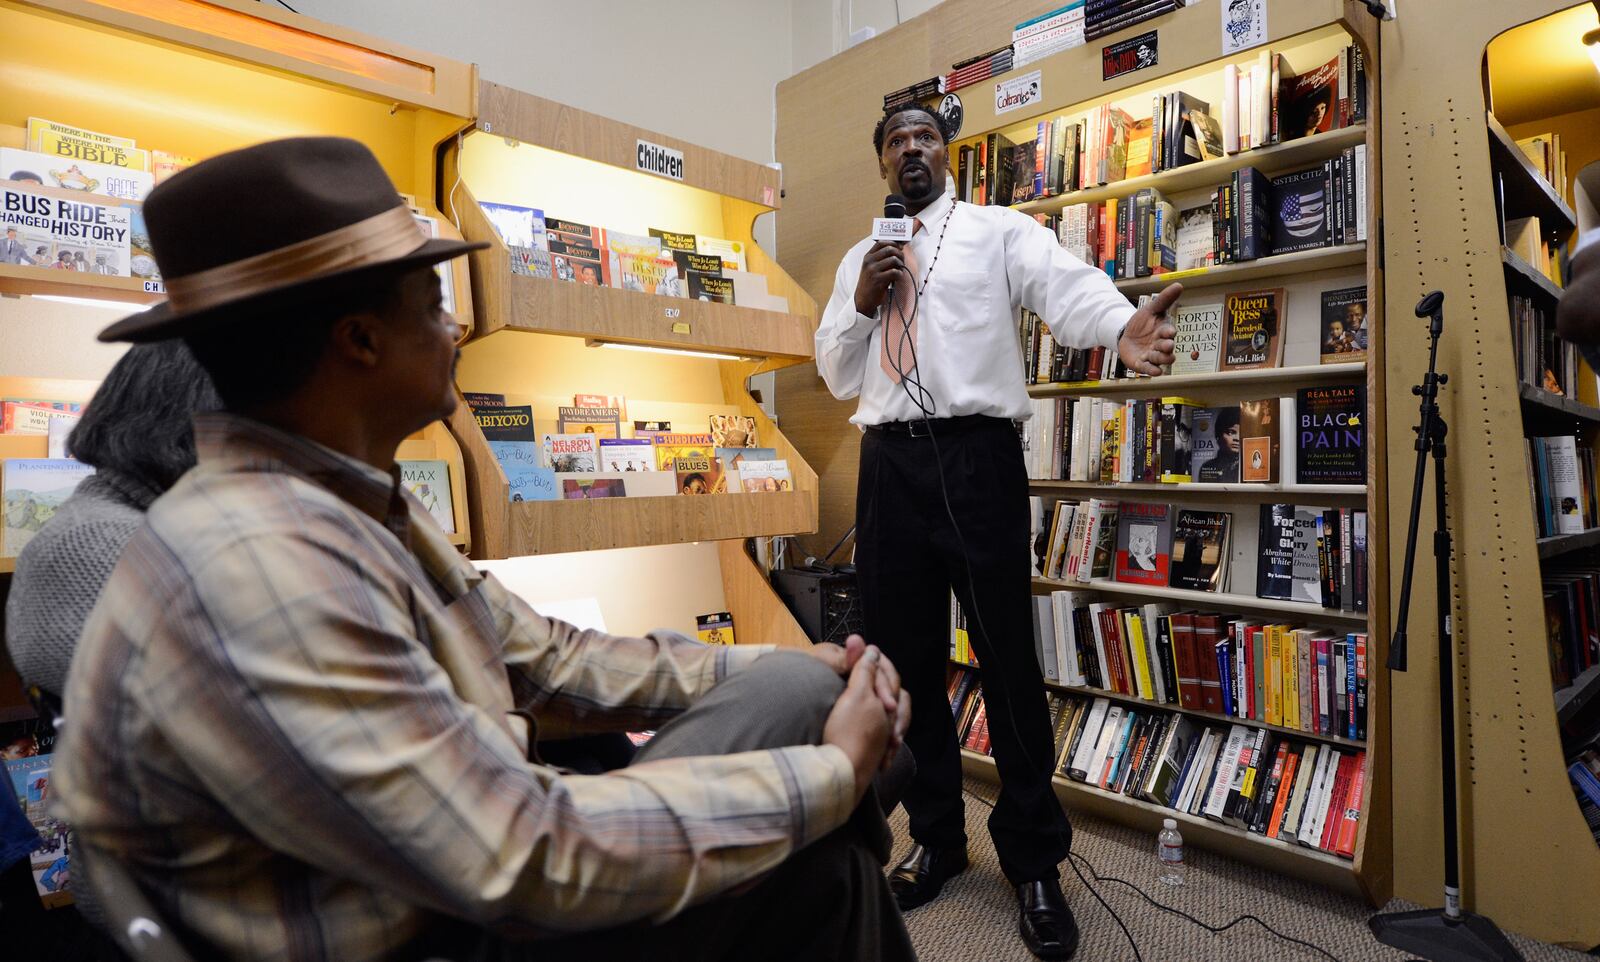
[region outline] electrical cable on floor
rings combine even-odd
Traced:
[[[1131,889],[1152,906],[1186,920],[1216,935],[1247,921],[1254,921],[1273,936],[1312,950],[1336,962],[1342,962],[1335,955],[1318,945],[1283,933],[1254,914],[1241,915],[1223,925],[1215,926],[1172,906],[1166,905],[1156,900],[1137,885],[1124,879],[1101,875],[1087,858],[1077,853],[1069,853],[1069,863],[1085,886],[1115,920],[1133,947],[1136,959],[1142,959],[1136,943],[1121,919],[1079,869],[1077,863],[1081,861],[1095,881],[1116,883]],[[963,787],[964,794],[992,809],[996,803],[971,790]]]

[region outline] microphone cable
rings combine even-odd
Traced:
[[[915,339],[910,336],[910,325],[920,315],[920,298],[932,278],[946,230],[959,202],[953,200],[933,256],[919,290],[916,278],[902,265],[901,269],[911,282],[911,315],[893,301],[891,284],[888,306],[901,320],[898,348],[908,348],[911,359],[910,372],[900,366],[900,350],[888,353],[891,368],[900,376],[900,388],[920,414],[934,452],[942,502],[962,556],[973,615],[978,629],[992,647],[997,643],[986,627],[978,599],[970,554],[951,504],[941,452],[932,422],[937,412],[936,399],[921,381]],[[1118,925],[1133,951],[1136,962],[1144,962],[1139,946],[1123,920],[1078,867],[1078,860],[1089,867],[1091,876],[1102,882],[1115,882],[1133,889],[1155,907],[1179,916],[1215,935],[1251,919],[1277,937],[1312,949],[1337,962],[1337,957],[1321,947],[1281,933],[1255,915],[1242,915],[1221,926],[1213,926],[1183,911],[1158,902],[1133,883],[1112,877],[1101,876],[1087,860],[1073,853],[1067,833],[1058,824],[1057,835],[1064,840],[1068,855],[1067,860],[1082,883]],[[1019,748],[1034,769],[1041,768],[1029,749],[1017,721],[1011,691],[1005,690],[1004,699],[1007,717]],[[963,788],[963,792],[993,809],[996,804]],[[1054,779],[1053,766],[1045,765],[1046,778]],[[915,386],[917,393],[913,394],[908,384]]]

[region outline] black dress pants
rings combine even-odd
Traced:
[[[1027,479],[1019,437],[1009,419],[969,417],[932,421],[932,438],[869,428],[863,436],[857,500],[856,562],[864,609],[864,634],[892,659],[912,700],[913,719],[906,739],[917,765],[905,799],[912,839],[927,846],[960,846],[966,843],[959,744],[944,685],[949,657],[949,594],[953,588],[967,616],[971,642],[979,660],[992,744],[1002,788],[988,825],[1004,874],[1013,884],[1055,879],[1070,846],[1070,826],[1052,787],[1053,741],[1032,632]]]

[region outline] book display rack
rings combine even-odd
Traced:
[[[1095,398],[1113,402],[1179,394],[1203,405],[1226,405],[1257,398],[1290,396],[1310,386],[1363,386],[1368,398],[1365,484],[1297,484],[1292,473],[1270,484],[1069,481],[1065,472],[1030,482],[1050,521],[1052,503],[1100,498],[1129,503],[1166,503],[1234,514],[1233,581],[1221,591],[1198,591],[1096,578],[1086,584],[1036,576],[1034,595],[1079,589],[1115,607],[1163,603],[1173,610],[1223,613],[1367,635],[1373,664],[1382,664],[1387,605],[1384,386],[1383,274],[1376,243],[1362,241],[1119,279],[1116,286],[1134,301],[1177,280],[1185,284],[1184,302],[1220,301],[1233,289],[1283,287],[1287,295],[1281,360],[1269,367],[1162,377],[1053,381],[1045,376],[1028,389],[1035,400]],[[963,89],[964,126],[949,148],[953,168],[964,149],[976,150],[1000,137],[1017,144],[1033,141],[1040,122],[1079,117],[1103,103],[1149,118],[1153,99],[1180,90],[1220,106],[1224,67],[1247,70],[1266,49],[1302,71],[1326,62],[1354,43],[1376,64],[1376,29],[1366,10],[1337,1],[1273,6],[1268,39],[1261,47],[1226,56],[1219,47],[1215,8],[1191,7],[1126,32],[1129,36],[1157,29],[1160,67],[1103,79],[1100,47],[1121,34],[1029,64],[1022,72],[1040,71],[1041,101],[997,116],[985,85]],[[1353,858],[1282,842],[1198,816],[1181,815],[1184,838],[1240,859],[1382,901],[1390,893],[1387,694],[1378,671],[1370,674],[1371,723],[1363,741],[1327,736],[1349,752],[1364,751],[1366,785]],[[1368,611],[1360,613],[1256,596],[1256,516],[1268,502],[1365,510],[1370,520]],[[1374,225],[1381,207],[1376,69],[1366,71],[1368,116],[1334,129],[1012,205],[1028,214],[1051,218],[1076,205],[1121,202],[1153,189],[1183,208],[1198,203],[1250,166],[1268,177],[1317,166],[1362,146],[1368,158],[1364,215]],[[863,209],[872,210],[881,191],[798,133],[845,73],[858,81],[869,71],[887,91],[927,65],[875,51],[892,62],[871,67],[847,53],[779,87],[779,148],[793,193],[823,185],[842,194],[859,190]],[[1365,284],[1368,289],[1368,351],[1362,361],[1323,364],[1319,319],[1320,292]],[[795,228],[807,242],[784,248],[785,262],[815,292],[829,289],[838,255],[856,238],[847,230],[828,231],[798,214],[779,217],[786,239]],[[1061,775],[1055,779],[1064,805],[1152,830],[1175,812],[1147,801],[1105,791]],[[1096,689],[1062,688],[1067,693],[1193,716],[1196,721],[1264,728],[1262,724]],[[825,143],[826,148],[855,162],[858,141],[871,122],[858,116]],[[984,754],[964,752],[968,772],[993,779],[993,763]],[[938,31],[937,11],[904,27]],[[1317,742],[1318,736],[1286,728],[1273,733]],[[796,379],[783,380],[779,399],[787,404]],[[830,485],[851,485],[852,479],[830,477]],[[826,449],[829,439],[808,441]]]
[[[30,116],[114,134],[192,161],[269,139],[305,134],[354,137],[369,146],[415,209],[432,220],[443,236],[458,236],[432,205],[434,146],[463,127],[476,110],[476,67],[394,44],[279,9],[239,0],[195,4],[171,0],[137,3],[0,2],[0,57],[9,65],[0,80],[0,149],[26,148]],[[149,275],[153,262],[127,277],[22,264],[0,264],[0,293],[127,303],[132,309],[165,298],[159,277]],[[435,424],[404,443],[400,457],[445,461],[450,475],[455,542],[465,550],[471,539],[462,454],[443,424]],[[474,318],[465,258],[447,266],[458,321],[467,332]],[[0,457],[45,457],[44,437],[0,437]],[[86,198],[82,192],[39,183],[0,181],[44,197],[63,200]],[[39,383],[0,388],[8,396],[56,398],[59,385]],[[138,200],[91,195],[86,199],[119,203],[137,212]],[[87,400],[94,384],[58,399]],[[0,572],[15,565],[11,559],[0,559]],[[248,122],[221,122],[220,118],[247,118]]]

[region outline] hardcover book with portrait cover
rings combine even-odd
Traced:
[[[1172,509],[1170,505],[1139,502],[1122,502],[1119,506],[1114,580],[1121,582],[1165,587],[1169,584],[1170,554],[1172,535]]]

